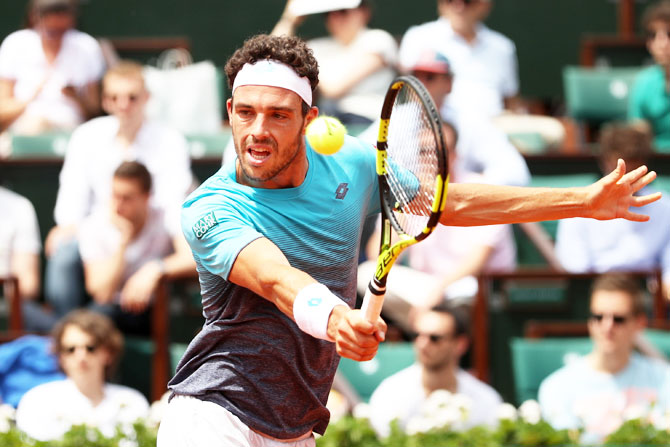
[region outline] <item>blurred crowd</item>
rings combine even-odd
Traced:
[[[28,199],[0,185],[0,277],[17,277],[25,330],[51,336],[51,352],[65,376],[29,390],[18,403],[17,424],[37,439],[53,439],[65,432],[64,421],[86,420],[105,428],[119,421],[119,402],[132,402],[122,412],[125,418],[141,416],[149,407],[138,392],[110,383],[126,335],[149,335],[149,314],[158,283],[164,276],[195,275],[195,264],[180,228],[179,212],[182,201],[199,183],[192,174],[187,139],[175,126],[149,117],[146,110],[150,95],[142,63],[118,59],[113,50],[77,28],[76,0],[29,0],[25,27],[4,37],[0,46],[0,158],[10,156],[12,137],[57,131],[69,133],[53,212],[56,225],[41,239],[35,208]],[[511,132],[538,134],[547,147],[560,148],[567,136],[563,122],[554,116],[530,114],[520,89],[515,42],[484,24],[494,5],[494,0],[436,0],[437,16],[430,22],[411,25],[401,37],[368,26],[376,8],[371,0],[361,0],[352,7],[340,7],[337,0],[324,1],[322,11],[300,11],[306,2],[288,0],[271,33],[297,35],[307,14],[322,14],[328,35],[307,41],[321,68],[316,101],[321,113],[339,118],[347,127],[361,129],[360,138],[375,145],[381,104],[389,83],[399,74],[413,75],[425,85],[442,117],[451,181],[526,186],[532,181],[524,156],[508,137]],[[659,412],[670,412],[670,366],[638,353],[636,342],[649,314],[630,278],[605,272],[661,270],[664,296],[670,294],[670,201],[664,198],[639,211],[652,217],[649,222],[562,220],[554,237],[537,223],[519,226],[537,246],[551,269],[576,273],[596,272],[605,274],[592,290],[588,328],[595,345],[591,354],[549,377],[541,387],[539,401],[545,418],[559,428],[585,427],[594,440],[612,430],[627,407],[645,405]],[[493,422],[492,408],[503,401],[498,392],[461,368],[461,359],[468,351],[471,312],[481,273],[516,271],[517,254],[511,225],[470,228],[439,227],[426,244],[414,245],[390,276],[384,313],[399,340],[414,340],[416,364],[385,380],[371,398],[375,430],[385,435],[393,418],[407,425],[431,392],[444,389],[472,399],[471,425]],[[642,69],[632,88],[628,120],[603,124],[597,135],[598,163],[605,174],[622,158],[630,169],[646,163],[653,152],[668,152],[670,141],[670,0],[650,4],[641,20],[653,64]],[[374,266],[379,243],[378,224],[372,220],[361,254],[359,293],[363,293]],[[232,139],[222,156],[224,164],[236,161]],[[67,401],[67,417],[44,402]]]

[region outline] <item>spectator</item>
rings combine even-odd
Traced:
[[[176,221],[167,219],[165,213],[160,209],[150,206],[151,176],[145,166],[137,162],[123,162],[116,170],[113,177],[111,207],[107,210],[100,210],[85,219],[81,224],[78,237],[80,250],[84,265],[85,288],[93,298],[95,309],[113,318],[120,329],[127,333],[146,333],[150,322],[148,308],[152,296],[163,274],[195,273],[195,264],[189,248]]]
[[[516,252],[512,232],[510,225],[493,225],[477,227],[455,227],[439,225],[430,237],[430,243],[413,245],[406,250],[409,266],[395,265],[387,283],[387,289],[383,313],[405,331],[411,331],[410,316],[410,308],[415,307],[427,309],[443,303],[447,300],[470,305],[477,291],[477,282],[475,276],[482,272],[514,270],[516,263]],[[473,183],[482,182],[482,176],[459,168],[454,147],[457,137],[454,127],[444,122],[442,126],[449,157],[450,182]],[[364,295],[369,281],[375,269],[381,231],[377,230],[373,236],[369,239],[367,249],[369,261],[360,264],[358,274],[358,293]]]
[[[427,49],[439,51],[449,59],[454,75],[453,90],[446,101],[446,106],[459,110],[474,111],[481,115],[491,117],[498,115],[518,96],[519,87],[516,48],[512,41],[500,33],[490,29],[481,22],[488,16],[492,7],[492,0],[438,0],[437,4],[439,16],[438,20],[410,27],[402,38],[399,55],[401,67],[409,69],[415,64],[416,58]]]
[[[145,165],[151,174],[153,180],[152,205],[162,209],[178,225],[179,206],[192,186],[192,178],[187,141],[180,133],[159,123],[145,120],[144,111],[149,95],[144,84],[141,65],[133,62],[121,62],[106,73],[103,82],[103,107],[111,115],[94,119],[77,128],[70,139],[60,175],[60,184],[55,207],[56,226],[49,231],[45,243],[47,265],[45,279],[45,296],[59,318],[85,301],[82,269],[75,235],[82,220],[94,211],[108,209],[113,172],[125,160],[135,160]]]
[[[595,281],[591,295],[588,328],[594,346],[590,353],[570,363],[552,374],[542,382],[539,391],[539,400],[544,418],[557,429],[584,427],[584,441],[591,442],[600,440],[619,426],[628,411],[653,411],[661,415],[670,409],[670,366],[660,360],[646,357],[634,352],[634,341],[646,324],[642,294],[638,283],[631,277],[621,273],[610,273],[602,276]]]
[[[139,418],[147,416],[149,408],[147,400],[138,391],[124,386],[108,383],[120,358],[123,347],[123,336],[107,317],[87,310],[77,310],[65,316],[52,331],[53,347],[66,378],[39,385],[27,392],[19,402],[16,415],[17,427],[35,440],[46,441],[58,439],[74,425],[86,424],[99,429],[105,436],[112,437],[118,424],[131,424]]]
[[[19,294],[22,302],[22,307],[25,329],[32,331],[48,331],[52,319],[45,313],[37,302],[40,292],[41,285],[40,270],[40,260],[41,242],[36,214],[32,203],[24,197],[0,186],[0,207],[3,211],[0,220],[0,277],[14,276],[18,281]]]
[[[453,394],[464,395],[469,405],[464,428],[482,424],[493,424],[497,421],[496,411],[502,400],[498,393],[488,385],[480,381],[459,367],[460,358],[467,351],[469,343],[464,317],[456,310],[440,304],[432,309],[421,311],[413,323],[417,335],[414,344],[417,360],[413,365],[396,373],[382,381],[370,398],[371,422],[375,430],[382,436],[388,436],[390,423],[396,418],[401,428],[405,428],[412,419],[419,416],[422,409],[431,394],[438,390],[445,390]]]
[[[386,30],[366,28],[372,16],[371,0],[361,0],[357,7],[325,12],[325,24],[330,36],[309,40],[308,45],[313,51],[319,65],[318,105],[322,114],[337,116],[345,125],[354,124],[370,124],[378,118],[387,88],[395,76],[395,67],[397,60],[397,45],[395,39]],[[277,35],[284,34],[293,35],[297,27],[304,17],[293,15],[292,8],[293,0],[289,0],[283,13],[272,34]]]
[[[519,96],[518,64],[515,45],[510,39],[500,33],[490,29],[482,23],[489,14],[493,4],[493,0],[437,0],[439,16],[437,20],[408,28],[401,42],[399,56],[401,69],[410,69],[416,64],[417,58],[427,50],[438,51],[449,59],[453,73],[453,89],[444,102],[444,108],[462,114],[475,115],[477,120],[493,117],[496,126],[506,133],[538,133],[549,148],[560,145],[565,135],[564,126],[553,117],[527,114],[526,107]]]
[[[633,120],[643,120],[650,126],[654,136],[655,149],[661,152],[670,152],[670,122],[668,118],[670,114],[670,98],[668,94],[668,81],[670,77],[670,1],[664,0],[650,5],[644,12],[642,20],[642,26],[647,35],[647,47],[655,63],[654,65],[644,69],[638,76],[631,91],[629,118]]]
[[[54,129],[70,131],[86,120],[100,113],[99,82],[104,72],[105,64],[102,51],[98,43],[93,37],[74,28],[76,20],[76,0],[31,0],[29,4],[28,28],[17,31],[7,36],[0,47],[0,131],[9,128],[13,133],[34,134]]]
[[[556,239],[556,251],[558,259],[567,271],[578,273],[590,272],[625,271],[635,271],[661,269],[663,273],[664,292],[667,297],[670,290],[670,225],[670,201],[666,197],[641,209],[650,216],[650,220],[644,224],[620,220],[606,221],[589,221],[577,218],[559,222]],[[599,158],[601,170],[605,172],[621,158],[632,168],[645,164],[648,157],[652,152],[650,135],[644,130],[632,124],[611,123],[602,127],[599,142],[600,151]],[[639,192],[643,194],[651,192],[654,188],[646,187]]]

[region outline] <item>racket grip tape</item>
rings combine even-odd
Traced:
[[[373,281],[371,281],[366,291],[363,301],[361,309],[367,321],[374,323],[376,322],[381,313],[385,295],[386,289],[385,287],[380,287]]]

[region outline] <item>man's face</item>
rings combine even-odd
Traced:
[[[94,337],[76,325],[70,324],[64,330],[61,339],[61,345],[62,349],[59,355],[60,364],[67,376],[77,382],[88,381],[93,377],[99,380],[104,380],[106,367],[110,361],[110,356],[107,350],[103,347],[97,344]]]
[[[130,221],[135,224],[142,222],[148,210],[149,194],[143,191],[138,181],[133,179],[114,177],[112,183],[112,209],[118,215]]]
[[[302,99],[295,93],[284,88],[265,86],[247,85],[236,88],[233,99],[228,99],[227,106],[234,142],[239,164],[238,182],[254,187],[263,188],[282,188],[299,186],[304,179],[306,164],[305,145],[303,136],[307,125],[318,115],[318,109],[312,107],[306,117],[302,115]]]
[[[61,40],[66,32],[74,27],[74,15],[70,12],[65,11],[63,12],[50,12],[43,15],[37,15],[36,29],[42,38],[51,41],[57,41]]]
[[[627,292],[619,291],[598,290],[593,293],[590,306],[591,316],[588,322],[589,331],[594,343],[594,350],[604,355],[615,355],[628,354],[632,351],[635,338],[638,332],[643,329],[645,322],[644,316],[636,316],[633,312],[632,298]]]
[[[439,110],[444,102],[446,96],[451,92],[452,86],[452,75],[447,73],[437,73],[418,70],[414,70],[411,74],[423,83]]]
[[[438,3],[438,11],[441,16],[462,20],[473,25],[484,20],[490,12],[492,5],[492,0],[440,0]]]
[[[647,31],[647,46],[649,51],[656,63],[666,67],[670,67],[670,23],[660,21],[650,22]]]
[[[417,337],[414,342],[415,349],[418,361],[427,369],[439,369],[449,365],[456,366],[465,348],[466,344],[465,340],[463,336],[455,337],[455,322],[452,316],[443,312],[426,311],[417,316],[414,322],[414,326]]]
[[[129,122],[140,123],[144,117],[144,109],[149,97],[149,95],[141,78],[137,77],[124,77],[116,75],[110,75],[104,79],[103,88],[103,107],[106,112],[118,118],[122,123]]]

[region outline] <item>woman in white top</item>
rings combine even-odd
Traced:
[[[46,441],[60,438],[74,425],[84,424],[100,429],[105,436],[114,436],[116,425],[129,425],[148,414],[149,406],[144,396],[136,390],[123,386],[106,383],[117,365],[123,346],[123,336],[108,317],[83,309],[68,313],[55,327],[53,333],[54,349],[67,379],[42,384],[28,391],[19,402],[16,415],[17,427],[36,440]]]

